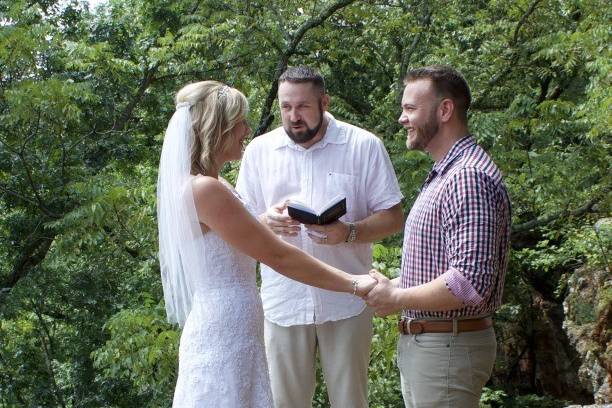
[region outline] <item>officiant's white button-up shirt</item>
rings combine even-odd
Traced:
[[[390,208],[401,202],[402,196],[391,162],[381,140],[370,132],[337,120],[330,114],[326,112],[329,122],[324,138],[308,149],[295,144],[281,127],[254,139],[247,147],[243,157],[236,187],[241,196],[260,214],[272,206],[287,199],[294,198],[316,210],[337,195],[346,196],[347,214],[339,219],[346,222],[361,220],[376,212]],[[294,281],[278,273],[266,265],[262,265],[261,271],[262,279],[261,293],[266,319],[280,326],[302,325],[340,320],[358,315],[365,307],[365,303],[359,298],[350,294],[334,292],[313,287]],[[326,263],[353,274],[366,274],[372,266],[372,245],[368,243],[356,243],[332,245],[319,245],[313,242],[302,227],[302,232],[295,237],[283,237],[287,241]]]

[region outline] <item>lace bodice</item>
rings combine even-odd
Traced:
[[[237,250],[223,240],[213,231],[208,230],[199,238],[201,250],[205,253],[205,264],[200,266],[200,270],[191,277],[192,282],[196,296],[201,295],[201,292],[209,291],[228,286],[245,285],[255,285],[255,272],[256,261]],[[237,199],[241,201],[247,210],[252,214],[251,208],[244,202],[236,191],[226,182],[222,180],[223,184],[227,186]],[[232,274],[227,272],[232,270]]]
[[[227,286],[244,285],[255,285],[255,271],[256,261],[232,247],[224,241],[213,231],[207,231],[200,239],[205,252],[206,264],[202,266],[202,273],[194,277],[193,282],[196,295],[204,291],[208,291]],[[228,269],[234,272],[228,274]]]

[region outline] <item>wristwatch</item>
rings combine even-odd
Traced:
[[[346,243],[350,243],[356,240],[357,234],[357,232],[356,227],[354,223],[349,222],[348,224],[349,228],[349,232],[347,236],[345,241]]]

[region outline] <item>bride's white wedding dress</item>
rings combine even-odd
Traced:
[[[201,237],[206,250],[206,263],[192,281],[195,285],[192,309],[184,325],[180,341],[179,354],[179,374],[174,396],[173,407],[209,407],[214,408],[263,407],[267,408],[273,406],[264,346],[263,331],[264,323],[261,299],[257,288],[255,275],[256,261],[233,248],[211,230]]]

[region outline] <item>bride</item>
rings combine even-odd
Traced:
[[[228,161],[240,159],[244,141],[251,131],[246,121],[248,106],[246,98],[240,91],[215,81],[204,81],[187,85],[176,94],[176,110],[169,123],[163,145],[159,170],[158,192],[159,253],[164,294],[168,319],[183,327],[179,350],[179,370],[173,407],[273,407],[263,340],[263,311],[255,279],[256,261],[261,261],[292,279],[321,288],[364,296],[376,283],[369,275],[351,275],[321,262],[280,239],[256,218],[228,182],[219,177],[219,169]]]

